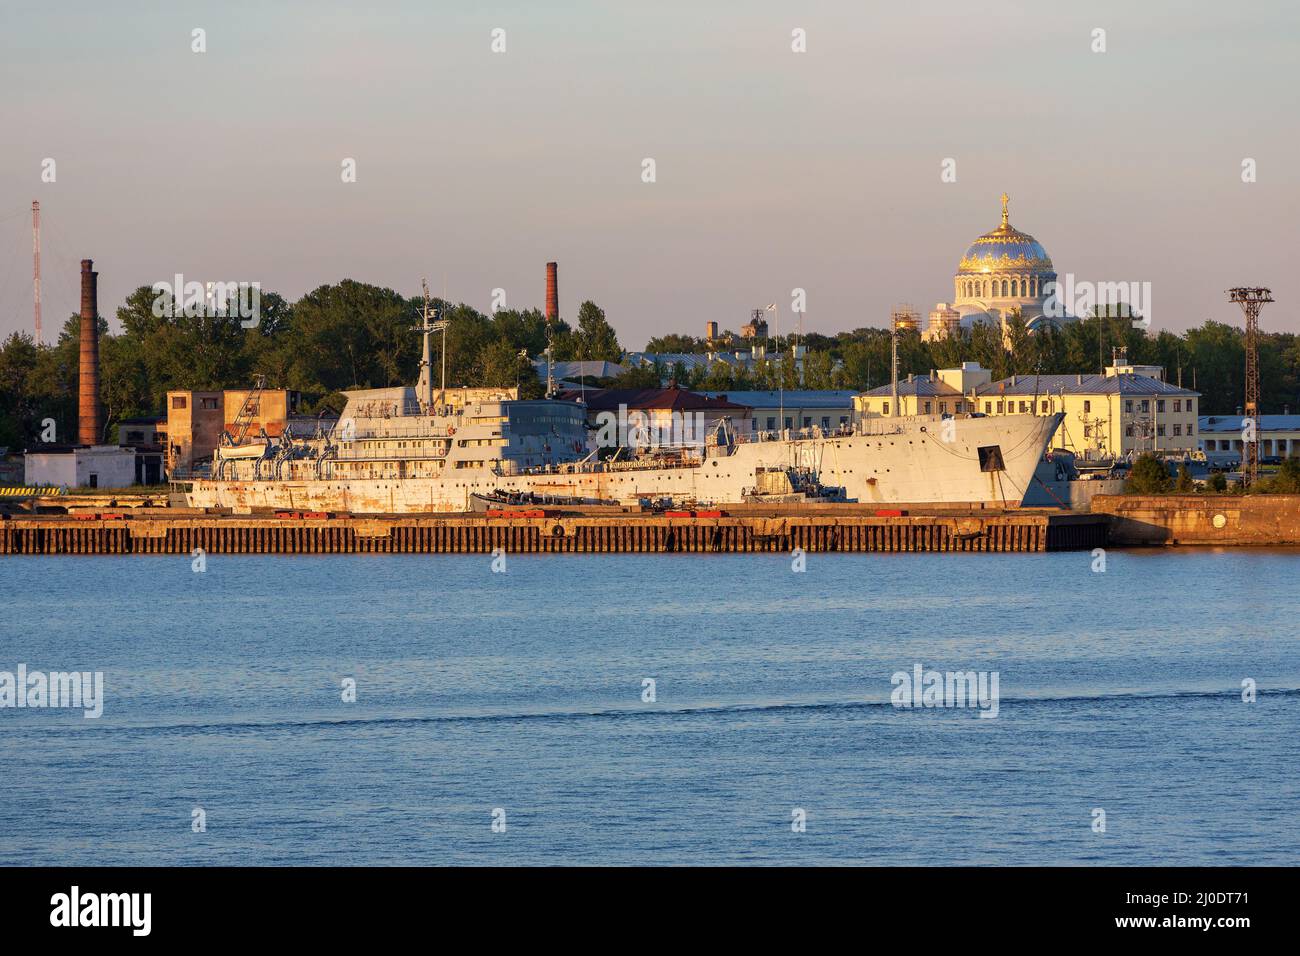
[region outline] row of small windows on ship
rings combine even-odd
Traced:
[[[373,448],[380,449],[390,447],[406,450],[425,450],[446,451],[449,445],[448,440],[410,441],[399,441],[395,443],[389,440],[355,442],[356,446],[363,448]],[[505,447],[509,445],[509,440],[504,438],[482,438],[478,439],[458,439],[456,443],[458,447]]]
[[[350,463],[340,463],[333,466],[337,473],[347,473],[354,477],[368,478],[381,477],[394,471],[392,464]],[[432,459],[410,466],[409,474],[414,477],[418,475],[423,471],[444,469],[446,463],[446,459]]]
[[[526,415],[520,414],[515,417],[514,424],[557,423],[576,425],[582,422],[583,418],[580,413],[566,413],[560,414],[540,413]],[[485,419],[476,418],[475,421],[508,421],[504,416],[499,418]]]
[[[349,467],[353,474],[363,477],[372,477],[381,476],[392,473],[394,469],[391,464],[383,465],[351,463]],[[484,467],[486,462],[482,460],[464,460],[454,462],[454,467],[458,469]],[[425,469],[441,469],[445,467],[445,460],[436,459],[431,461],[420,462],[419,467]]]
[[[767,416],[766,421],[766,431],[773,431],[777,430],[777,416]],[[832,427],[831,422],[831,416],[821,416],[820,421],[820,427],[824,430],[828,430]],[[814,424],[813,416],[802,416],[802,428],[811,428]],[[791,416],[784,416],[784,429],[794,429],[794,418]],[[758,431],[758,418],[750,418],[750,431]],[[849,417],[841,414],[838,419],[838,425],[848,425]]]
[[[397,478],[397,471],[392,465],[377,465],[349,463],[336,466],[338,473],[348,473],[349,478],[370,479]],[[406,477],[411,478],[431,476],[421,474],[421,470],[441,470],[446,464],[441,460],[428,462],[422,462],[420,466],[407,472]],[[487,462],[483,460],[468,460],[454,462],[454,469],[480,469],[486,466]],[[534,464],[533,459],[528,459],[522,463],[528,465]]]

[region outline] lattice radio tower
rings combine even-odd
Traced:
[[[1263,304],[1274,301],[1268,288],[1237,287],[1229,290],[1230,300],[1240,305],[1246,317],[1245,349],[1246,363],[1244,412],[1250,423],[1248,428],[1243,420],[1243,446],[1242,465],[1243,485],[1249,487],[1257,481],[1259,465],[1259,427],[1260,387],[1258,357],[1258,317]]]
[[[40,240],[40,206],[39,201],[32,201],[33,230],[33,281],[34,303],[34,327],[35,341],[38,346],[42,343],[41,298]]]

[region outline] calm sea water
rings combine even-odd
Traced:
[[[103,671],[106,703],[100,720],[61,710],[0,709],[0,864],[880,863],[885,864],[1288,864],[1300,859],[1300,554],[1280,552],[1110,552],[1106,573],[1092,573],[1090,555],[809,555],[802,574],[783,556],[509,556],[506,573],[492,573],[490,556],[210,557],[202,574],[185,557],[7,558],[1,561],[0,669]],[[900,710],[889,704],[892,674],[923,667],[999,673],[999,716],[980,719],[978,709]],[[1242,702],[1242,679],[1257,681],[1258,701]],[[343,679],[356,680],[356,702],[343,702]],[[206,832],[192,832],[193,810],[206,812]],[[792,832],[794,809],[806,812],[806,832]],[[1105,810],[1106,832],[1093,832],[1094,809]],[[655,680],[655,701],[642,701],[644,680]],[[505,832],[492,831],[495,809],[504,810]]]

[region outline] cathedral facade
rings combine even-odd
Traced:
[[[1061,321],[1044,314],[1044,309],[1057,277],[1052,261],[1044,248],[1034,237],[1015,228],[1009,221],[1009,196],[1001,195],[1002,217],[1000,226],[977,238],[968,248],[959,263],[954,280],[954,295],[951,303],[938,303],[930,315],[924,338],[934,340],[981,322],[996,324],[1003,329],[1005,340],[1008,319],[1018,310],[1030,331]]]

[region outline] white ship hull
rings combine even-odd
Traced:
[[[395,514],[471,512],[471,495],[532,494],[610,503],[655,499],[723,505],[752,497],[758,473],[765,469],[804,468],[825,488],[842,489],[842,500],[886,506],[907,504],[985,507],[1018,507],[1029,488],[1036,468],[1062,416],[1028,416],[883,419],[862,430],[883,432],[776,441],[742,442],[724,450],[712,449],[699,462],[673,467],[630,466],[497,476],[489,468],[459,469],[445,477],[196,480],[188,497],[191,507],[227,508],[241,514],[263,509]]]

